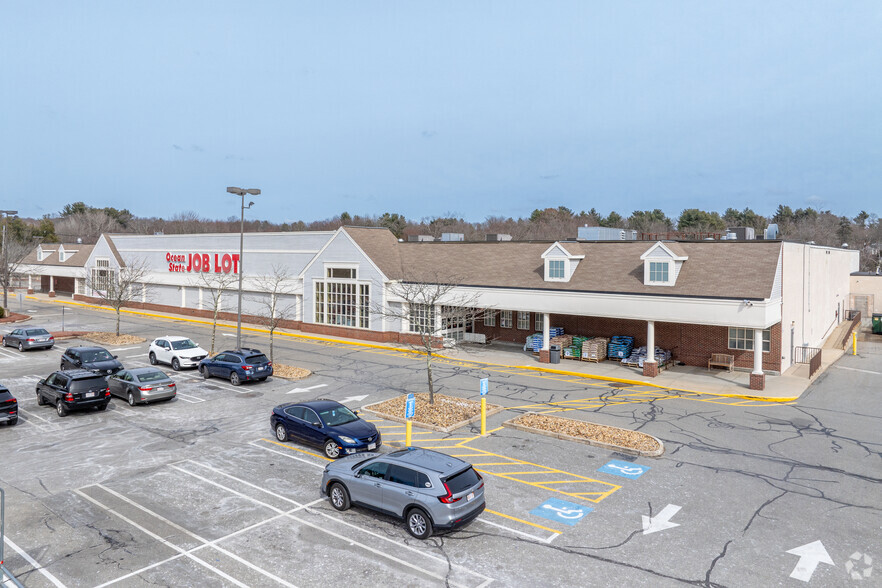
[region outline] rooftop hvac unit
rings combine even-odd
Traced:
[[[727,239],[748,240],[755,240],[755,229],[752,227],[733,227],[731,228],[727,228]],[[734,234],[734,237],[728,236]]]
[[[779,234],[778,225],[773,223],[768,226],[764,231],[764,239],[777,239]]]
[[[577,240],[600,241],[637,240],[637,230],[628,230],[620,228],[600,227],[579,227]]]
[[[441,237],[441,241],[447,242],[458,241],[464,241],[464,233],[442,233]]]
[[[509,234],[486,234],[486,241],[511,241],[513,237]]]

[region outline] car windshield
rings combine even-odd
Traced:
[[[104,378],[94,378],[73,380],[70,385],[70,390],[73,392],[78,392],[87,390],[104,389],[107,385]]]
[[[28,329],[25,333],[30,336],[44,335],[48,335],[49,333],[45,329],[39,328],[41,329]]]
[[[142,382],[154,382],[160,380],[164,380],[168,377],[162,372],[157,370],[139,374],[137,376],[138,380]]]
[[[479,478],[476,472],[470,467],[465,470],[452,476],[445,481],[452,494],[456,494],[465,490],[475,485],[479,482]]]
[[[323,422],[328,426],[334,426],[346,424],[359,419],[354,413],[344,406],[323,410],[318,413]]]
[[[102,361],[112,360],[113,358],[111,354],[107,351],[102,349],[102,350],[89,351],[83,352],[82,357],[83,361],[88,363]]]
[[[177,341],[172,341],[172,348],[176,350],[180,350],[193,349],[199,347],[196,343],[189,339]]]
[[[268,358],[263,354],[259,354],[257,355],[252,355],[245,358],[245,361],[250,364],[259,364],[268,362]]]

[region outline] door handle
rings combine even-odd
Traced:
[[[379,488],[382,487],[380,483],[374,483],[375,486]]]
[[[411,491],[406,491],[405,494],[409,496],[415,496],[415,493]]]

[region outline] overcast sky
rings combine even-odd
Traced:
[[[191,210],[216,219],[238,214],[238,200],[224,192],[229,185],[262,189],[249,218],[279,221],[327,219],[344,211],[354,214],[402,213],[409,219],[453,215],[475,221],[498,215],[519,217],[548,206],[630,214],[632,210],[660,208],[672,216],[690,207],[721,211],[730,206],[771,214],[779,203],[817,207],[852,216],[862,209],[882,214],[882,2],[598,1],[467,2],[156,1],[6,0],[0,4],[0,171],[4,205],[30,217],[55,212],[71,201],[128,209],[140,216],[166,216]]]

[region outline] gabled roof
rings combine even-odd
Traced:
[[[107,233],[101,235],[106,241],[120,268],[121,267],[125,267],[126,265],[113,240],[111,234],[105,234]]]
[[[644,260],[650,256],[655,250],[660,249],[664,250],[672,259],[679,261],[684,261],[688,259],[688,256],[680,245],[680,244],[672,242],[665,243],[661,241],[658,241],[641,255],[640,259]]]
[[[559,251],[563,253],[567,258],[572,259],[580,259],[584,257],[580,255],[574,255],[567,250],[561,242],[555,242],[540,256],[544,259],[549,256],[553,251]]]
[[[65,244],[53,243],[41,243],[27,254],[20,263],[23,265],[77,267],[84,267],[87,259],[95,246],[92,244],[69,243]],[[37,252],[40,247],[45,251],[53,251],[50,255],[41,261],[37,260]],[[58,248],[63,248],[69,255],[64,262],[59,261]]]
[[[644,267],[641,257],[649,247],[646,241],[582,242],[565,242],[566,251],[575,256],[584,256],[568,282],[545,282],[543,253],[549,249],[549,243],[525,242],[398,242],[391,233],[376,229],[361,229],[351,234],[389,278],[410,281],[433,281],[442,271],[454,283],[465,286],[505,288],[738,299],[765,299],[771,296],[782,244],[777,241],[727,241],[674,243],[677,256],[688,257],[688,262],[683,264],[675,285],[664,289],[644,284]]]

